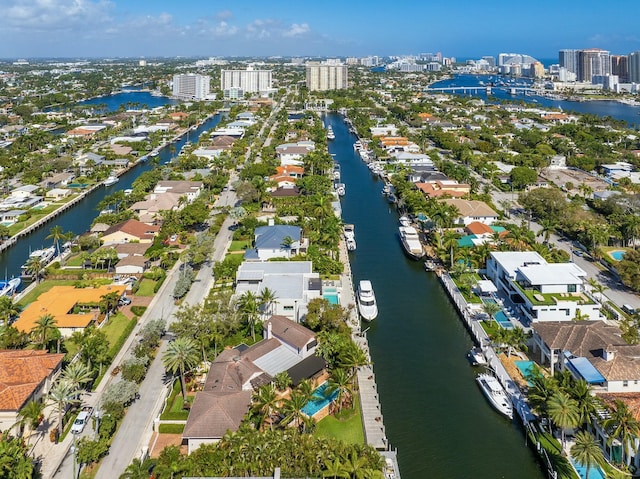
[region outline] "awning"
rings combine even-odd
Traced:
[[[480,280],[477,284],[477,289],[479,289],[481,293],[485,294],[497,292],[497,288],[494,283],[490,280]]]
[[[569,359],[568,359],[566,363],[571,372],[580,377],[590,384],[597,384],[606,382],[606,380],[598,370],[591,364],[587,358],[583,357],[574,357]]]

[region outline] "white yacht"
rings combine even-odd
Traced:
[[[413,226],[400,226],[399,231],[400,239],[403,247],[407,255],[411,258],[415,260],[421,259],[425,254],[424,250],[417,231]]]
[[[355,232],[353,224],[345,224],[343,227],[343,234],[345,239],[346,245],[348,251],[355,251],[357,246],[355,239]]]
[[[357,293],[357,299],[358,309],[361,316],[365,321],[372,321],[378,316],[378,309],[374,292],[372,286],[371,281],[367,280],[360,280]]]
[[[328,140],[332,140],[335,139],[335,135],[331,125],[330,124],[327,128],[327,135],[326,135]]]
[[[403,215],[399,217],[399,220],[400,226],[407,227],[411,226],[411,222],[409,218],[405,215]]]
[[[104,181],[104,186],[108,187],[113,185],[119,181],[119,178],[113,174],[106,179]]]
[[[496,377],[486,373],[481,373],[475,378],[485,396],[497,411],[512,419],[513,417],[513,409],[511,401],[502,385]]]

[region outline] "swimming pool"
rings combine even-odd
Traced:
[[[500,326],[505,329],[512,329],[513,325],[502,309],[501,311],[493,315],[493,317]],[[485,303],[490,303],[497,304],[496,300],[492,298],[484,298],[481,300]]]
[[[611,251],[608,253],[614,260],[618,261],[621,261],[624,257],[626,253],[626,251],[622,250],[613,250],[615,251]]]
[[[330,304],[339,304],[339,298],[337,293],[325,293],[324,295],[323,293],[323,298],[328,300]]]
[[[303,407],[302,412],[308,416],[312,417],[321,410],[335,400],[338,394],[337,390],[333,391],[330,395],[326,395],[326,390],[328,386],[327,381],[314,390],[314,395],[310,401]]]
[[[530,379],[533,376],[533,372],[535,363],[534,361],[520,360],[515,360],[514,363],[521,373],[527,382],[529,386],[533,385]]]
[[[607,479],[604,473],[600,467],[596,465],[589,467],[588,475],[589,479]],[[578,473],[579,477],[583,479],[587,477],[587,468],[579,464],[571,457],[571,462],[574,467]]]

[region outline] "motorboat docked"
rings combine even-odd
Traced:
[[[12,296],[18,289],[21,283],[21,278],[13,278],[9,280],[0,281],[0,296]]]
[[[467,358],[472,366],[487,365],[487,361],[482,348],[478,347],[473,347],[467,354]]]
[[[425,254],[424,250],[417,231],[413,226],[399,226],[399,233],[402,245],[407,255],[411,258],[415,260],[421,259]]]
[[[363,149],[363,145],[361,141],[360,140],[356,140],[358,141],[354,142],[353,147],[355,151],[359,151]]]
[[[358,285],[357,300],[358,309],[361,316],[365,321],[372,321],[378,316],[378,309],[374,292],[370,280],[361,280]]]
[[[49,248],[35,250],[30,253],[29,258],[21,267],[21,278],[31,278],[33,275],[33,271],[30,271],[30,264],[36,259],[38,259],[41,266],[43,268],[51,262],[55,256],[56,250],[54,246],[47,247]]]
[[[357,246],[356,244],[355,237],[354,224],[345,224],[343,228],[343,234],[345,239],[346,247],[348,251],[355,251]]]
[[[343,183],[336,183],[335,185],[335,189],[336,193],[340,196],[344,196],[346,193],[346,185]]]
[[[404,227],[408,227],[411,226],[411,222],[409,218],[405,215],[403,215],[399,217],[399,221],[400,225]]]
[[[476,378],[476,380],[486,398],[497,411],[511,419],[513,418],[513,407],[511,401],[502,385],[496,377],[486,373],[481,373]]]
[[[103,184],[107,187],[111,186],[115,184],[119,181],[119,178],[118,177],[114,175],[111,175],[104,180]]]
[[[331,125],[330,124],[327,128],[327,134],[326,136],[328,140],[332,140],[335,139],[335,134],[333,130]]]

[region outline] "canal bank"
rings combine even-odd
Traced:
[[[156,167],[155,161],[139,162],[119,176],[119,182],[108,188],[101,185],[96,186],[89,192],[74,202],[73,206],[67,208],[56,216],[42,221],[40,227],[17,239],[12,246],[0,253],[0,269],[7,277],[20,276],[20,266],[26,262],[29,252],[52,244],[52,239],[48,238],[51,230],[43,224],[48,222],[51,227],[58,225],[66,232],[71,231],[78,235],[87,231],[95,218],[99,213],[97,206],[105,197],[117,191],[131,188],[132,184],[139,175]],[[217,114],[205,121],[194,130],[176,136],[175,141],[167,144],[159,150],[158,159],[160,165],[168,163],[188,140],[196,142],[202,133],[215,127],[220,122],[221,114]],[[176,147],[172,153],[172,146]]]
[[[544,477],[533,454],[525,444],[525,437],[517,423],[507,420],[493,411],[476,386],[473,371],[464,357],[472,344],[470,337],[435,275],[425,273],[421,262],[411,261],[405,257],[398,238],[397,215],[381,193],[383,184],[354,153],[353,147],[356,137],[350,134],[340,116],[332,114],[326,117],[336,136],[328,147],[341,167],[341,179],[346,185],[346,194],[342,199],[343,221],[355,225],[357,248],[350,256],[353,282],[368,278],[373,283],[380,312],[378,318],[370,324],[367,334],[371,358],[375,366],[377,389],[382,407],[386,437],[397,450],[402,478],[480,478],[513,477],[538,479]]]

